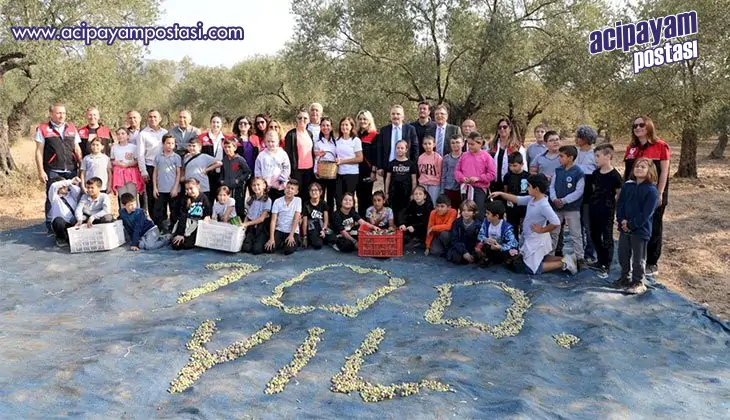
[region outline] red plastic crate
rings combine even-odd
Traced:
[[[399,257],[403,256],[403,232],[397,229],[393,234],[381,235],[370,234],[370,229],[365,226],[360,226],[358,236],[358,255],[362,257],[375,257],[386,258]]]

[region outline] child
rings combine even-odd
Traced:
[[[329,214],[328,205],[322,201],[323,188],[318,182],[313,182],[309,187],[309,200],[304,206],[304,211],[302,219],[302,232],[305,232],[302,236],[303,246],[307,247],[310,243],[313,249],[318,250],[322,248],[325,243],[333,242],[334,238],[329,227]]]
[[[52,228],[56,238],[56,244],[60,247],[68,246],[68,240],[67,229],[75,225],[76,221],[75,214],[75,210],[81,196],[81,189],[79,185],[81,181],[79,177],[75,177],[71,180],[67,180],[61,177],[56,177],[52,181],[48,194],[49,200],[51,204],[50,215],[52,223]]]
[[[442,157],[434,151],[435,145],[435,139],[431,136],[425,136],[422,145],[424,152],[418,157],[418,171],[419,175],[418,180],[419,185],[425,186],[435,205],[435,200],[439,195],[441,190],[440,185],[442,165]]]
[[[162,139],[163,143],[163,149],[161,153],[156,156],[153,164],[154,168],[152,178],[155,201],[154,213],[152,219],[161,232],[167,232],[174,225],[177,220],[177,212],[180,206],[177,206],[182,172],[182,158],[175,152],[176,144],[176,140],[174,136],[170,134],[165,134]],[[164,226],[168,216],[168,209],[170,216],[170,223],[169,227]]]
[[[102,153],[103,147],[101,138],[95,137],[90,141],[89,146],[91,153],[85,156],[82,160],[80,166],[80,173],[81,185],[85,185],[85,180],[95,177],[99,178],[102,182],[101,188],[101,192],[106,193],[107,191],[109,182],[112,178],[112,167],[110,162],[110,158],[106,154]]]
[[[461,187],[455,178],[455,170],[458,162],[463,152],[463,138],[459,135],[453,135],[450,140],[450,153],[443,157],[442,162],[440,189],[440,194],[444,194],[450,197],[452,208],[459,209],[461,204]]]
[[[527,149],[527,162],[529,167],[534,160],[539,156],[543,154],[547,151],[547,148],[545,140],[545,135],[547,128],[544,124],[540,124],[534,128],[535,143],[531,144]]]
[[[102,181],[97,177],[93,177],[86,181],[86,193],[82,196],[77,205],[75,212],[76,221],[76,227],[81,226],[82,223],[86,223],[89,228],[94,224],[109,223],[113,222],[113,217],[111,211],[111,201],[109,197],[106,193],[101,192]]]
[[[113,170],[111,187],[113,192],[119,197],[126,193],[130,193],[136,197],[145,192],[145,185],[140,172],[137,159],[138,153],[136,145],[129,142],[129,134],[126,128],[119,128],[116,132],[116,137],[117,143],[113,144],[111,150],[111,161]],[[123,207],[119,199],[119,208]]]
[[[595,252],[590,234],[589,199],[592,195],[593,179],[593,173],[596,168],[596,164],[593,146],[597,137],[597,132],[592,127],[585,125],[577,126],[574,142],[579,152],[574,163],[584,172],[585,186],[582,203],[580,209],[582,232],[584,247],[584,257],[587,262],[596,263]]]
[[[373,205],[368,208],[366,212],[366,218],[369,223],[379,228],[394,231],[395,225],[393,211],[388,207],[385,206],[385,194],[381,191],[376,191],[372,197],[372,201]]]
[[[538,275],[544,272],[560,270],[567,270],[573,274],[577,273],[577,261],[574,254],[563,258],[549,255],[552,249],[551,232],[560,227],[560,220],[553,210],[546,195],[549,183],[546,176],[542,174],[534,174],[528,177],[528,196],[521,197],[501,192],[495,192],[490,195],[494,198],[500,197],[515,204],[528,207],[522,227],[524,240],[520,250],[520,254],[515,264],[510,267],[516,271],[531,275]]]
[[[475,201],[478,207],[478,213],[476,218],[480,220],[484,218],[484,207],[487,193],[490,183],[496,178],[496,165],[494,160],[490,154],[482,149],[484,141],[480,133],[474,131],[469,134],[468,141],[468,151],[460,158],[455,170],[455,178],[466,192],[466,198]]]
[[[263,253],[266,242],[269,234],[268,230],[269,224],[268,220],[272,206],[271,200],[266,193],[267,187],[266,182],[263,178],[257,177],[252,180],[251,184],[252,196],[247,200],[245,221],[242,225],[246,230],[244,241],[242,247],[242,252],[252,253],[256,255]]]
[[[170,243],[169,237],[161,237],[159,229],[152,221],[147,218],[143,210],[137,207],[135,196],[129,193],[124,193],[120,198],[122,205],[119,213],[119,217],[123,223],[125,234],[129,237],[132,251],[137,251],[141,249],[152,250],[162,248]]]
[[[385,188],[385,196],[396,216],[396,223],[402,223],[398,216],[407,206],[414,188],[417,184],[417,165],[408,159],[408,145],[406,141],[401,140],[396,143],[396,158],[388,164],[384,186]]]
[[[578,261],[578,269],[585,269],[583,240],[581,226],[580,210],[585,182],[583,171],[574,163],[577,156],[577,148],[571,145],[560,147],[559,152],[560,167],[556,168],[555,174],[550,183],[550,197],[561,223],[565,222],[570,230],[573,251]],[[551,233],[553,244],[553,249],[556,249],[558,242],[558,232],[554,231]]]
[[[373,230],[381,230],[362,219],[354,208],[354,194],[348,192],[343,195],[339,208],[333,213],[333,229],[337,234],[333,248],[338,251],[345,253],[351,253],[357,249],[357,240],[358,228],[363,225],[367,226]]]
[[[556,168],[560,166],[559,155],[560,143],[561,139],[559,135],[556,131],[547,131],[544,136],[547,151],[530,162],[530,174],[544,174],[550,182],[554,174]]]
[[[241,225],[241,220],[236,211],[237,204],[235,199],[231,197],[231,191],[227,186],[223,185],[218,188],[216,200],[213,205],[212,212],[212,220],[239,226]]]
[[[486,206],[487,216],[482,225],[478,235],[477,253],[482,258],[485,265],[500,264],[507,262],[519,254],[519,244],[515,234],[513,226],[507,221],[503,220],[505,209],[504,204],[500,201],[490,201]]]
[[[518,196],[524,196],[528,195],[527,190],[527,180],[529,173],[523,169],[523,156],[518,152],[514,152],[508,157],[509,167],[509,172],[505,175],[504,182],[504,191],[510,194]],[[526,207],[518,206],[511,202],[507,202],[506,207],[506,218],[510,225],[514,228],[516,237],[520,236],[520,227],[525,215]]]
[[[184,181],[185,193],[181,201],[181,207],[179,211],[179,218],[173,230],[175,235],[172,239],[172,248],[176,250],[189,249],[194,248],[197,234],[198,223],[202,220],[206,221],[210,220],[211,214],[211,206],[209,201],[207,195],[200,191],[200,181],[195,178],[189,178]],[[197,140],[198,151],[200,147],[199,139],[195,138],[191,142]]]
[[[246,184],[251,174],[251,170],[246,161],[242,156],[236,154],[237,142],[231,139],[225,139],[223,145],[223,150],[222,167],[220,175],[220,179],[221,185],[226,186],[229,190],[233,200],[235,200],[235,208],[236,214],[240,216],[244,215],[245,208],[244,207],[246,191]]]
[[[299,227],[302,209],[302,202],[300,197],[297,197],[299,186],[298,180],[290,179],[287,183],[285,189],[284,196],[277,199],[273,203],[271,211],[272,215],[270,223],[269,239],[265,245],[265,249],[272,254],[278,249],[283,249],[284,255],[289,255],[296,251],[300,244]],[[269,136],[267,136],[267,147],[269,147]]]
[[[191,138],[188,143],[188,154],[183,158],[182,165],[182,169],[185,179],[197,179],[200,191],[208,196],[208,204],[214,199],[209,181],[208,173],[222,166],[222,162],[214,157],[207,154],[201,153],[202,147],[202,141],[198,138]],[[186,199],[183,196],[183,201]]]
[[[427,229],[425,243],[426,248],[425,255],[432,254],[440,258],[449,248],[450,242],[450,233],[453,223],[457,216],[457,211],[450,207],[450,201],[446,195],[441,195],[437,198],[435,209],[430,213]]]
[[[446,255],[446,259],[457,264],[469,264],[474,262],[476,257],[475,248],[479,242],[478,237],[480,226],[480,221],[473,219],[478,209],[475,202],[471,200],[465,200],[460,207],[461,215],[453,224],[451,231],[451,246]]]
[[[279,135],[273,130],[267,132],[265,136],[266,149],[262,150],[257,157],[255,165],[254,173],[256,177],[260,177],[267,181],[268,189],[267,194],[273,201],[283,196],[286,184],[291,174],[291,168],[289,158],[285,151],[279,147]]]
[[[623,181],[622,177],[612,165],[612,161],[614,149],[611,144],[602,144],[595,148],[595,159],[598,167],[593,173],[593,193],[588,201],[589,207],[590,235],[596,250],[597,262],[590,267],[598,271],[598,278],[607,278],[613,258],[614,250],[613,223],[616,207],[616,200],[619,195]]]
[[[644,283],[647,246],[652,230],[652,216],[658,205],[659,195],[656,186],[658,179],[656,168],[653,162],[647,158],[638,158],[634,164],[632,177],[623,185],[617,202],[616,217],[619,224],[619,261],[621,268],[621,276],[615,284],[620,287],[625,287],[625,292],[633,294],[640,294],[646,292],[646,287]]]
[[[428,197],[426,189],[422,186],[417,186],[413,192],[413,198],[409,203],[400,219],[402,223],[398,228],[404,232],[404,239],[405,245],[409,248],[415,248],[425,244],[426,234],[430,215],[433,209],[432,201]]]

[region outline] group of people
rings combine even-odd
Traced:
[[[661,250],[662,215],[666,205],[670,149],[655,133],[651,119],[639,116],[632,121],[632,140],[626,151],[624,177],[612,166],[614,147],[608,144],[595,145],[598,135],[592,127],[581,126],[576,129],[575,145],[561,145],[561,135],[540,124],[534,129],[535,141],[526,148],[508,118],[499,119],[493,136],[481,136],[472,120],[464,121],[461,128],[448,123],[447,107],[420,103],[418,120],[408,124],[401,105],[390,108],[390,124],[377,129],[369,110],[339,120],[336,127],[318,103],[296,114],[296,126],[285,133],[280,123],[265,114],[235,119],[231,134],[223,133],[223,116],[213,112],[206,132],[192,126],[190,111],[179,111],[177,124],[168,131],[160,126],[161,117],[157,109],[147,112],[147,127],[141,128],[141,115],[134,110],[127,113],[127,126],[112,131],[99,123],[99,110],[87,109],[87,125],[78,129],[66,121],[63,104],[50,106],[50,120],[38,126],[36,160],[40,179],[47,184],[46,225],[61,247],[68,242],[67,227],[112,222],[111,194],[119,198],[119,214],[134,249],[155,249],[171,243],[174,249],[194,248],[198,224],[212,219],[247,229],[242,251],[256,254],[280,250],[287,255],[303,247],[319,249],[328,243],[341,252],[354,252],[360,227],[370,232],[404,231],[406,247],[458,263],[506,264],[510,269],[532,274],[561,269],[572,273],[590,267],[606,278],[613,259],[615,219],[619,227],[619,259],[621,274],[617,284],[631,293],[643,293],[645,272],[654,275]],[[563,256],[563,230],[567,224],[573,252]],[[383,191],[372,191],[378,175],[384,179]]]

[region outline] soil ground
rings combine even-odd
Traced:
[[[730,161],[706,159],[715,142],[700,143],[698,154],[699,179],[670,179],[670,192],[669,205],[665,213],[663,254],[660,263],[660,273],[656,279],[670,288],[707,307],[721,319],[730,320],[730,219],[727,214],[730,207]],[[31,140],[21,140],[12,149],[12,154],[21,170],[9,177],[0,177],[0,231],[19,228],[42,223],[44,195],[42,185],[37,179],[33,158],[35,146]],[[673,157],[671,174],[675,173],[679,161],[680,149],[679,144],[672,144]],[[622,172],[622,165],[617,158],[617,168]],[[624,146],[617,146],[620,151]]]

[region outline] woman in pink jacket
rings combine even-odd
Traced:
[[[496,165],[494,160],[490,154],[482,149],[484,142],[483,137],[477,132],[471,132],[467,138],[468,148],[468,152],[462,155],[457,164],[455,171],[455,178],[457,182],[461,184],[462,194],[466,194],[466,199],[470,199],[475,201],[478,207],[478,213],[477,218],[483,220],[485,216],[485,204],[486,198],[489,194],[489,184],[496,179]]]

